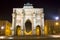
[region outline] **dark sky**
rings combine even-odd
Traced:
[[[59,10],[60,12],[60,1],[56,0],[0,0],[0,19],[7,20],[11,22],[12,20],[12,15],[11,17],[12,13],[13,10],[11,9],[16,8],[22,8],[25,3],[29,2],[33,4],[34,8],[44,8],[45,19],[52,19],[50,20],[54,19],[55,16],[60,16],[59,12],[60,14]]]

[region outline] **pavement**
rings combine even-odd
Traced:
[[[12,37],[14,36],[9,37],[5,36],[0,36],[0,39],[3,40],[60,40],[60,35],[49,35],[47,36],[16,36]]]

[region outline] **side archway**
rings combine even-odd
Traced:
[[[37,36],[41,35],[41,29],[40,25],[37,25],[36,28],[36,35],[39,35]]]
[[[21,35],[21,26],[17,25],[16,28],[16,35],[19,36]]]

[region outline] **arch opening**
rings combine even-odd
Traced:
[[[32,31],[32,24],[30,20],[28,19],[25,23],[26,32],[28,32]]]
[[[19,36],[20,36],[21,32],[21,26],[17,25],[16,28],[16,35]]]
[[[36,28],[36,35],[39,35],[37,36],[41,35],[41,29],[40,25],[37,25]]]

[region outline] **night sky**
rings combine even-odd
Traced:
[[[34,8],[44,8],[45,20],[47,19],[50,20],[54,20],[54,17],[59,16],[60,16],[60,1],[53,0],[55,1],[47,0],[0,0],[0,20],[3,20],[1,19],[6,20],[7,20],[11,22],[12,22],[12,12],[13,10],[11,9],[16,8],[22,8],[24,4],[28,2],[33,4]]]

